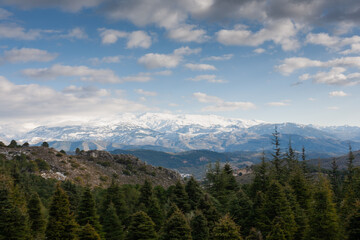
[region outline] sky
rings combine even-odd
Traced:
[[[231,118],[256,119],[271,122],[290,122],[323,125],[351,125],[360,126],[360,69],[360,2],[356,0],[343,0],[340,4],[335,0],[238,0],[134,0],[130,1],[120,0],[0,0],[0,127],[0,131],[10,126],[20,129],[29,129],[43,124],[115,117],[119,114],[153,112],[179,114],[213,114]]]

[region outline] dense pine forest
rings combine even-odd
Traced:
[[[228,240],[245,239],[249,240],[316,239],[328,240],[345,239],[360,239],[360,168],[353,166],[353,155],[350,147],[347,171],[339,171],[334,160],[331,172],[322,170],[320,162],[318,168],[310,168],[306,163],[305,148],[300,154],[292,148],[291,143],[283,147],[279,142],[279,134],[276,130],[273,136],[274,151],[271,159],[262,158],[261,163],[253,167],[254,177],[249,184],[239,184],[230,165],[217,163],[209,166],[206,176],[201,182],[191,177],[167,188],[156,186],[145,178],[143,184],[132,185],[126,184],[120,185],[113,181],[109,187],[85,187],[70,181],[59,181],[52,179],[46,179],[32,173],[33,164],[22,158],[7,159],[0,154],[0,239],[71,239],[88,240],[92,239],[123,240],[190,240]]]

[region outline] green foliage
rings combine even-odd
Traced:
[[[319,182],[315,191],[314,196],[314,201],[311,208],[310,226],[310,230],[308,239],[314,239],[312,240],[323,239],[332,240],[339,239],[339,220],[333,200],[333,196],[328,182],[324,177],[320,176]]]
[[[86,188],[81,198],[77,213],[77,222],[82,226],[86,226],[84,225],[89,224],[99,233],[101,233],[101,226],[99,222],[99,218],[96,212],[95,202],[92,194],[90,189]]]
[[[44,147],[48,148],[49,146],[50,145],[46,142],[43,142],[41,146]]]
[[[144,212],[141,211],[136,213],[131,216],[131,221],[128,229],[128,233],[125,239],[128,240],[157,240],[158,238],[155,229],[155,225],[149,216]]]
[[[191,229],[185,217],[181,211],[177,209],[171,216],[165,224],[164,227],[162,235],[162,239],[165,240],[190,240],[192,239],[191,234]]]
[[[187,212],[191,209],[190,208],[189,199],[184,187],[184,186],[179,180],[176,184],[174,189],[173,190],[171,197],[172,202],[174,202],[179,208],[181,210],[186,213]]]
[[[238,225],[242,227],[242,232],[245,234],[249,233],[250,230],[253,225],[253,203],[243,190],[239,190],[237,194],[235,199],[231,202],[230,206],[230,215],[237,225]]]
[[[50,167],[48,163],[42,159],[38,159],[40,158],[36,159],[35,161],[37,165],[39,170],[42,171],[46,171],[50,170]]]
[[[199,183],[195,180],[193,176],[191,176],[191,177],[187,182],[185,188],[187,194],[189,199],[189,202],[191,210],[197,209],[196,208],[196,207],[203,193],[203,191],[200,186]]]
[[[350,215],[347,226],[346,227],[348,238],[349,240],[352,239],[360,239],[360,203],[358,202],[357,201],[355,212]]]
[[[192,239],[195,240],[208,240],[209,238],[209,229],[207,221],[201,211],[197,211],[195,216],[192,218],[190,223],[192,232],[191,230]]]
[[[103,232],[104,230],[106,240],[118,240],[123,239],[123,235],[124,235],[120,220],[119,219],[116,213],[116,211],[113,204],[111,203],[106,210],[104,216],[105,216],[102,223],[103,227]]]
[[[0,240],[18,240],[27,239],[31,236],[28,235],[27,217],[20,207],[16,204],[16,200],[12,194],[9,188],[1,186],[0,189]]]
[[[44,216],[42,212],[41,203],[41,201],[38,195],[39,194],[32,194],[32,195],[28,203],[28,211],[30,226],[32,236],[36,239],[43,237],[45,230],[46,224]]]
[[[96,231],[93,226],[88,223],[88,224],[84,225],[86,226],[81,227],[81,228],[78,234],[79,240],[99,240],[101,239],[99,235]]]
[[[10,144],[7,146],[10,148],[17,148],[18,146],[17,142],[15,140],[11,140]]]
[[[236,225],[234,221],[228,216],[230,215],[225,215],[215,226],[212,233],[212,239],[215,240],[241,240],[243,239],[240,234],[240,227]]]
[[[49,217],[46,230],[46,239],[59,240],[67,239],[69,240],[76,239],[77,225],[72,214],[70,212],[70,204],[67,196],[64,190],[58,184],[54,193],[52,202],[49,211]]]

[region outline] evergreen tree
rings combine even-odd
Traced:
[[[80,187],[76,185],[72,182],[68,180],[67,180],[63,182],[61,186],[62,188],[66,193],[68,197],[70,204],[70,209],[72,214],[76,215],[78,208],[78,206],[80,202],[81,196],[79,188]]]
[[[267,235],[266,240],[287,240],[285,232],[283,228],[284,228],[284,221],[280,218],[275,218],[272,224],[271,230],[269,234]]]
[[[220,220],[215,226],[212,233],[212,239],[215,240],[241,240],[243,239],[240,234],[240,227],[238,227],[235,223],[229,216],[230,215],[227,215],[220,219]]]
[[[116,211],[113,204],[111,203],[110,202],[109,206],[105,212],[105,216],[106,216],[103,221],[103,230],[105,233],[105,239],[108,240],[122,240],[124,235],[120,221],[116,213]]]
[[[191,230],[192,239],[195,240],[208,240],[209,238],[209,229],[207,221],[203,214],[202,215],[201,211],[196,211],[196,215],[192,218],[190,223],[192,231]]]
[[[202,194],[202,190],[200,186],[193,176],[191,176],[191,177],[186,184],[185,189],[189,199],[189,203],[191,208],[191,210],[195,210],[199,200],[201,197],[203,193]]]
[[[268,187],[269,179],[267,172],[267,163],[264,161],[266,160],[265,156],[265,152],[263,151],[262,153],[261,162],[259,166],[255,166],[254,169],[255,178],[254,179],[251,186],[251,193],[252,197],[255,197],[257,192],[259,191],[266,192]]]
[[[306,178],[305,178],[304,174],[300,168],[296,167],[293,173],[290,178],[289,183],[291,187],[296,198],[297,203],[299,203],[300,207],[305,210],[308,210],[311,199],[311,192],[310,185]]]
[[[111,203],[113,203],[114,207],[116,210],[117,215],[120,221],[122,222],[129,217],[129,206],[126,206],[125,199],[124,201],[124,196],[119,186],[115,183],[114,179],[113,179],[111,184],[106,191],[104,200],[102,204],[102,213],[105,213],[106,210],[110,204]],[[103,222],[103,219],[107,216],[105,215],[101,214],[101,222]]]
[[[30,227],[32,235],[35,239],[37,239],[42,238],[45,232],[45,230],[46,224],[45,219],[42,213],[41,206],[41,202],[39,197],[38,194],[33,194],[30,199],[28,203],[28,212],[30,223]]]
[[[334,199],[336,203],[338,203],[340,202],[341,194],[341,188],[340,186],[341,182],[338,169],[338,166],[336,162],[336,159],[334,158],[331,164],[331,171],[329,175],[330,179],[330,183],[333,191],[334,193]]]
[[[147,208],[148,208],[150,204],[153,200],[153,190],[151,182],[147,180],[146,179],[140,190],[140,195],[138,205],[144,204],[143,205]]]
[[[79,240],[101,240],[100,236],[93,227],[93,226],[88,223],[84,226],[80,228],[82,229],[79,231],[78,237],[79,235]]]
[[[88,222],[100,235],[102,231],[100,223],[99,222],[99,218],[96,212],[95,202],[93,198],[93,196],[90,189],[86,188],[83,193],[78,209],[77,214],[77,221],[81,226],[85,226]]]
[[[179,209],[186,213],[187,212],[191,209],[190,208],[188,196],[183,185],[180,181],[177,181],[177,182],[173,191],[171,200],[179,207]]]
[[[349,182],[351,182],[354,174],[354,169],[353,162],[355,158],[353,154],[351,145],[349,145],[348,163],[347,166],[347,177]]]
[[[249,197],[247,196],[243,190],[239,190],[236,196],[236,199],[233,200],[230,205],[230,210],[231,216],[234,221],[237,225],[242,227],[242,232],[245,234],[249,233],[250,230],[253,225],[253,204]]]
[[[48,148],[49,146],[50,145],[46,142],[43,142],[41,146],[44,147]]]
[[[191,229],[185,217],[181,211],[177,209],[167,221],[164,226],[162,237],[163,240],[190,240],[192,239],[191,234]]]
[[[29,239],[27,222],[27,218],[24,212],[22,212],[20,208],[15,204],[11,196],[11,193],[9,189],[0,186],[0,240],[22,240]]]
[[[306,161],[306,151],[304,145],[302,148],[302,153],[301,157],[302,161],[301,163],[302,169],[304,174],[307,174],[308,173],[308,169]]]
[[[351,240],[353,239],[356,240],[360,239],[360,202],[357,202],[356,204],[356,208],[353,214],[350,215],[346,228],[346,232],[348,236],[348,239]]]
[[[273,158],[271,162],[274,168],[274,171],[275,177],[278,181],[279,180],[281,179],[282,171],[282,162],[280,144],[280,134],[277,130],[277,128],[276,126],[274,132],[272,135],[273,137],[272,142],[274,149],[274,153],[272,154]]]
[[[15,140],[11,140],[10,144],[7,146],[10,148],[17,148],[18,146],[17,142]]]
[[[76,239],[77,225],[74,218],[70,212],[70,204],[67,196],[63,189],[62,190],[58,184],[56,190],[53,195],[52,202],[49,211],[49,217],[46,230],[46,238],[53,240],[65,240],[65,239],[69,240]]]
[[[328,181],[324,177],[320,176],[320,179],[316,190],[314,194],[314,201],[310,217],[310,230],[308,239],[316,240],[318,239],[329,240],[333,240],[338,239],[339,235],[339,223],[338,217],[333,199],[332,193]]]
[[[130,224],[128,228],[128,233],[125,239],[128,240],[158,240],[157,235],[155,229],[155,225],[149,216],[144,212],[140,211],[132,215]]]
[[[212,202],[209,195],[207,194],[205,194],[200,200],[197,209],[198,209],[202,212],[206,219],[207,220],[210,231],[211,231],[217,221],[219,220],[220,216],[218,212]]]
[[[263,216],[266,216],[263,230],[266,235],[270,232],[272,223],[276,217],[283,219],[285,223],[284,229],[284,233],[287,239],[293,239],[294,235],[296,231],[296,224],[293,212],[287,199],[283,188],[277,181],[273,181],[270,185],[268,190],[266,196],[263,212]]]
[[[139,206],[143,206],[145,208],[140,210],[142,210],[146,212],[149,217],[153,220],[156,226],[156,230],[158,230],[161,228],[163,220],[162,212],[161,211],[158,203],[154,196],[153,189],[150,181],[146,180],[145,181],[143,185],[140,190],[140,195],[138,203]]]
[[[250,231],[249,235],[244,239],[249,240],[263,240],[263,239],[262,235],[260,231],[256,231],[258,230],[255,228],[251,228]]]

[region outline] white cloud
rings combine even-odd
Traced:
[[[343,91],[331,91],[333,92],[329,92],[329,96],[332,97],[344,97],[349,95]]]
[[[242,110],[247,110],[255,108],[254,104],[250,102],[228,102],[218,97],[214,96],[210,96],[204,93],[198,92],[194,93],[193,92],[193,97],[199,101],[200,103],[213,104],[202,108],[202,111],[210,112],[229,111],[233,111],[241,109]]]
[[[42,36],[43,30],[35,29],[31,29],[27,31],[22,27],[19,26],[15,24],[0,24],[0,38],[18,39],[23,40],[34,40],[38,39]]]
[[[265,52],[266,50],[262,48],[257,48],[252,51],[255,53],[260,54]]]
[[[141,104],[127,100],[118,96],[112,96],[108,90],[91,87],[84,87],[70,86],[61,91],[57,91],[51,88],[33,84],[17,85],[11,82],[4,77],[0,77],[0,121],[8,122],[10,120],[17,123],[22,122],[26,122],[31,120],[36,123],[46,118],[47,121],[54,120],[59,120],[60,118],[73,119],[77,117],[80,119],[85,119],[89,117],[100,117],[112,115],[115,113],[148,110],[148,108]]]
[[[151,38],[146,32],[142,31],[135,31],[131,33],[128,36],[127,48],[134,48],[139,47],[144,48],[148,48],[151,46],[152,42]]]
[[[316,99],[312,97],[308,98],[308,100],[314,102],[312,101],[316,101]]]
[[[221,79],[217,79],[217,76],[215,75],[199,75],[193,78],[188,78],[188,80],[197,82],[198,81],[206,81],[212,83],[225,83],[226,81]]]
[[[117,55],[119,56],[107,56],[100,59],[98,58],[92,58],[88,60],[94,65],[97,65],[101,63],[119,63],[121,60],[122,56],[121,56]]]
[[[282,19],[284,20],[271,21],[266,24],[264,28],[255,33],[243,27],[243,25],[237,26],[232,30],[221,30],[216,33],[218,41],[225,45],[254,46],[258,46],[262,44],[267,41],[271,41],[282,46],[282,49],[286,51],[299,49],[300,45],[296,37],[299,27],[293,22],[289,19]]]
[[[150,47],[152,43],[152,39],[151,38],[146,32],[142,31],[134,31],[130,33],[125,32],[112,29],[99,28],[98,30],[102,39],[102,43],[105,44],[112,44],[117,42],[119,38],[127,38],[127,48],[135,48],[139,47],[144,48],[148,48]]]
[[[299,69],[311,67],[355,67],[360,68],[360,57],[347,57],[337,58],[324,62],[321,61],[308,59],[308,58],[295,57],[293,58],[287,58],[283,61],[281,65],[277,66],[276,65],[276,69],[284,75],[288,75]]]
[[[1,4],[12,5],[17,6],[24,9],[37,8],[37,7],[44,8],[59,8],[65,11],[74,12],[76,12],[84,8],[87,8],[94,7],[104,1],[102,0],[75,0],[77,1],[71,0],[59,0],[55,1],[39,0],[30,0],[32,1],[26,0],[1,0]]]
[[[205,41],[210,38],[206,35],[206,31],[202,29],[194,29],[197,27],[194,25],[184,25],[179,27],[169,30],[168,37],[172,39],[176,40],[180,42],[196,42],[200,43]]]
[[[359,53],[360,51],[360,36],[356,35],[355,35],[351,37],[346,37],[344,38],[336,36],[331,36],[327,33],[321,33],[315,34],[311,33],[307,35],[306,39],[306,43],[321,45],[335,50],[339,50],[346,46],[350,45],[350,49],[344,50],[339,53],[346,55],[349,54]]]
[[[56,64],[49,68],[35,69],[26,69],[22,71],[22,74],[28,77],[46,80],[51,80],[55,79],[59,77],[80,77],[80,80],[85,81],[95,82],[110,83],[116,83],[123,82],[123,79],[119,78],[112,70],[108,69],[93,69],[86,66],[71,66]]]
[[[69,33],[61,35],[60,37],[70,39],[87,39],[88,37],[88,36],[85,31],[84,29],[77,27],[76,27],[72,29],[67,32]]]
[[[225,54],[221,56],[212,56],[201,59],[204,61],[223,61],[232,59],[234,55],[232,54]]]
[[[328,72],[319,72],[314,75],[309,75],[309,79],[312,79],[314,83],[324,84],[333,85],[341,85],[339,86],[353,85],[360,84],[360,73],[355,73],[345,74],[346,69],[341,67],[334,67]]]
[[[13,14],[5,9],[1,8],[0,9],[0,18],[1,20],[6,19],[13,15]]]
[[[23,48],[19,49],[15,48],[10,50],[5,51],[3,56],[1,58],[0,56],[0,61],[3,62],[17,63],[22,62],[22,63],[27,62],[48,62],[53,60],[59,55],[56,53],[50,53],[44,50],[37,49],[31,48]]]
[[[332,106],[327,108],[329,110],[335,110],[335,111],[340,109],[340,108],[336,106]]]
[[[283,100],[285,101],[271,102],[266,103],[266,105],[274,107],[281,107],[288,106],[290,105],[290,101],[288,100]]]
[[[196,70],[205,71],[212,70],[216,70],[216,67],[212,65],[206,64],[197,64],[187,63],[189,64],[185,64],[185,67],[192,70]]]
[[[143,56],[138,59],[138,63],[143,65],[147,68],[149,69],[160,68],[164,67],[167,68],[173,68],[179,65],[179,63],[183,60],[183,56],[186,55],[195,54],[201,51],[202,50],[198,48],[196,49],[192,49],[188,47],[180,47],[182,48],[175,49],[173,53],[171,54],[167,54],[149,53]]]
[[[150,91],[146,91],[142,89],[135,89],[134,91],[138,94],[146,96],[151,96],[149,97],[157,96],[157,93],[155,92]]]

